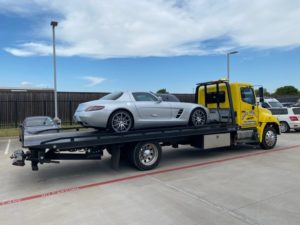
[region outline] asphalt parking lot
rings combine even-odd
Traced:
[[[125,161],[121,163],[119,171],[115,171],[110,168],[109,156],[105,155],[102,161],[64,161],[59,164],[48,164],[40,166],[40,170],[36,172],[32,171],[29,163],[24,167],[12,167],[9,157],[13,150],[21,148],[17,139],[0,139],[0,224],[12,225],[23,224],[105,224],[194,224],[213,225],[258,224],[265,225],[300,224],[300,132],[280,135],[277,147],[270,151],[265,151],[251,147],[242,147],[234,150],[222,149],[203,151],[188,147],[182,147],[178,149],[165,149],[162,160],[158,168],[150,172],[141,172],[134,169]]]

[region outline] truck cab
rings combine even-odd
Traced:
[[[253,86],[249,83],[230,83],[227,81],[213,81],[215,82],[210,82],[198,84],[196,90],[196,101],[198,104],[205,105],[210,111],[210,122],[222,123],[222,122],[226,123],[230,122],[235,124],[238,127],[236,135],[234,138],[237,143],[258,143],[265,149],[272,149],[276,144],[277,138],[277,134],[280,134],[279,123],[277,118],[272,115],[270,111],[262,107],[256,102],[256,98]],[[261,96],[259,97],[261,102],[263,102],[263,88],[260,89]]]

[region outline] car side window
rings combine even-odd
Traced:
[[[152,95],[148,93],[144,92],[136,92],[131,94],[133,95],[133,96],[136,101],[150,101],[155,102],[153,101],[158,101],[158,99]]]
[[[242,101],[246,102],[246,103],[254,105],[256,101],[255,102],[255,97],[253,91],[253,89],[251,88],[246,87],[242,87],[241,90],[241,95]]]

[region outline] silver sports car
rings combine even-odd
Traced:
[[[98,100],[83,103],[79,105],[74,115],[74,120],[86,127],[107,128],[115,132],[126,132],[132,129],[148,128],[153,127],[162,127],[182,125],[187,125],[189,124],[198,127],[204,125],[208,118],[208,109],[200,105],[191,103],[173,102],[162,101],[162,97],[157,97],[155,94],[146,92],[114,92],[103,97]]]

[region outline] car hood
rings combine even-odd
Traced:
[[[26,127],[24,130],[24,134],[35,134],[37,132],[45,130],[59,128],[55,125],[51,126],[44,126],[30,127]],[[51,130],[53,131],[48,131],[45,133],[53,133],[57,131],[55,130]]]

